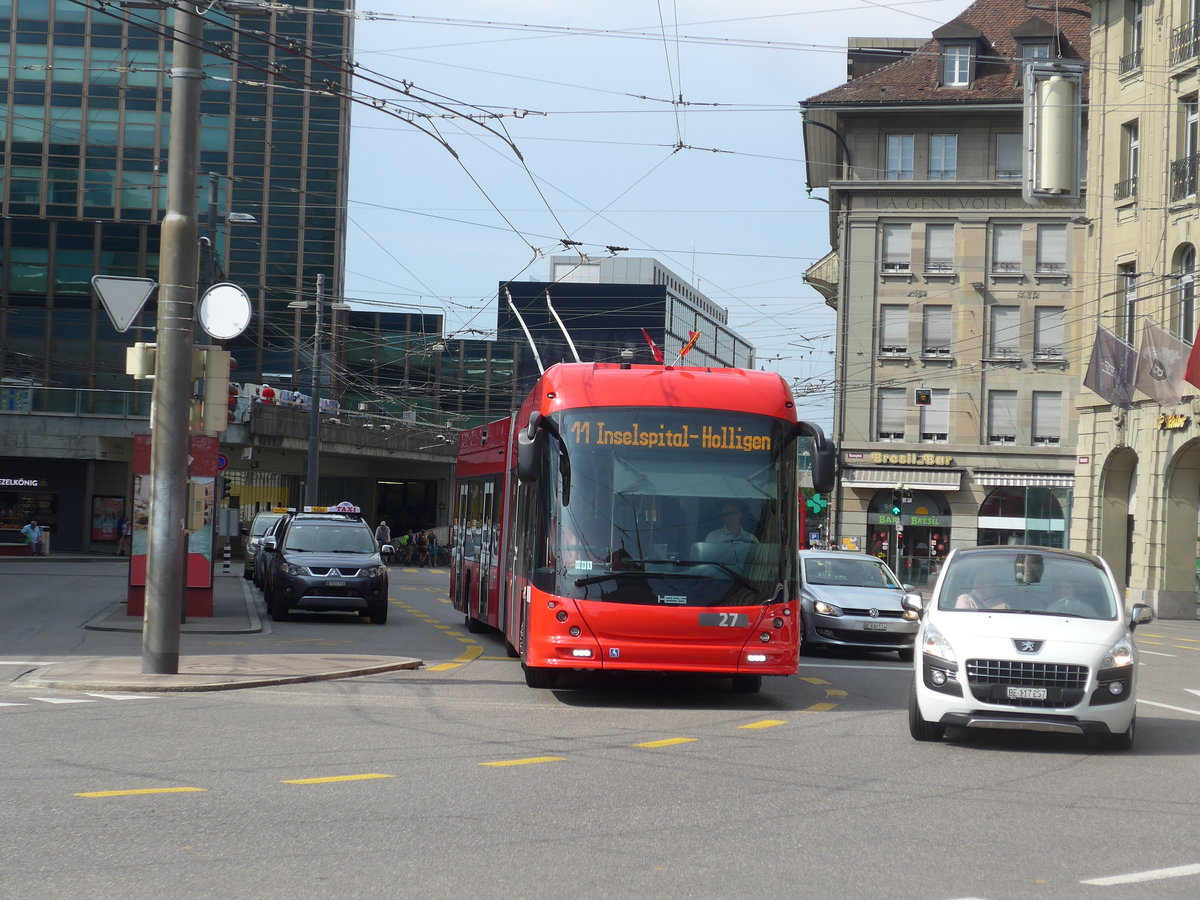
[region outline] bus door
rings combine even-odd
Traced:
[[[490,480],[483,484],[483,500],[479,549],[478,580],[479,607],[477,617],[480,622],[489,623],[490,596],[491,587],[496,582],[493,569],[497,562],[496,542],[498,537],[494,517],[494,505],[496,501],[495,484]]]
[[[467,507],[468,485],[465,481],[458,484],[458,499],[455,517],[455,537],[451,570],[452,587],[451,594],[453,606],[457,611],[468,612],[469,597],[467,581],[464,569],[465,549],[468,538]]]

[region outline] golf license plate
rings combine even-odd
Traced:
[[[329,580],[326,582],[326,586],[331,587],[342,587],[346,586],[346,582],[342,580]]]
[[[865,631],[876,631],[880,632],[888,630],[886,623],[880,622],[864,622],[862,626]]]
[[[1006,690],[1006,695],[1008,699],[1018,699],[1041,700],[1047,699],[1047,689],[1034,687],[1019,687],[1009,686]]]

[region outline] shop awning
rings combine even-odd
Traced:
[[[960,489],[962,470],[926,469],[879,468],[859,468],[843,467],[840,471],[842,484],[846,487],[862,489],[874,489],[889,488],[901,485],[947,491],[956,491]]]
[[[1073,474],[999,472],[976,471],[973,475],[975,482],[983,486],[1024,487],[1074,487],[1075,479]]]

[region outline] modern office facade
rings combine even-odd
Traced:
[[[1089,240],[1085,268],[1093,274],[1081,317],[1084,351],[1090,354],[1097,327],[1102,327],[1140,351],[1149,331],[1159,329],[1184,348],[1196,338],[1196,254],[1200,239],[1200,206],[1197,191],[1200,151],[1197,134],[1200,45],[1200,18],[1195,0],[1093,0],[1092,11],[1092,100],[1089,170],[1094,176],[1088,204]],[[1080,392],[1074,546],[1103,554],[1127,588],[1129,601],[1149,603],[1160,617],[1194,618],[1196,614],[1197,509],[1200,505],[1200,390],[1184,380],[1179,402],[1159,402],[1137,390],[1129,408],[1113,404],[1090,390]]]
[[[532,334],[544,366],[574,360],[570,345],[547,305],[547,298],[558,314],[581,360],[654,362],[652,351],[642,332],[643,328],[663,352],[666,363],[675,362],[695,331],[700,335],[681,363],[686,365],[754,368],[754,347],[728,326],[728,312],[668,268],[652,258],[619,257],[591,260],[563,256],[550,258],[551,281],[500,282],[498,297],[498,340],[527,345],[521,324],[508,305],[509,296]],[[528,353],[518,367],[518,384],[526,390],[537,376],[536,360]]]
[[[804,102],[808,185],[828,190],[832,252],[809,270],[808,281],[838,311],[834,435],[841,454],[841,478],[832,502],[832,537],[898,563],[904,580],[922,584],[935,576],[941,559],[954,547],[998,543],[1068,546],[1075,462],[1075,397],[1080,377],[1079,312],[1085,288],[1083,200],[1073,196],[1025,196],[1024,63],[1033,59],[1082,65],[1088,56],[1089,18],[1083,2],[1061,2],[1058,17],[1030,8],[1020,0],[979,0],[914,51],[909,44],[891,48],[904,56]],[[893,515],[893,490],[912,497]],[[884,44],[862,38],[854,50]]]

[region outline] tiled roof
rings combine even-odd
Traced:
[[[909,103],[967,104],[1006,101],[1020,102],[1024,93],[1018,82],[1017,41],[1014,30],[1026,36],[1053,31],[1057,23],[1061,46],[1051,48],[1051,58],[1061,55],[1065,61],[1082,61],[1088,58],[1091,12],[1086,0],[1062,0],[1056,14],[1031,10],[1023,0],[977,0],[959,16],[933,32],[960,42],[975,32],[980,33],[974,79],[968,87],[943,87],[939,86],[940,66],[940,48],[937,39],[932,39],[918,52],[802,102],[808,106]]]

